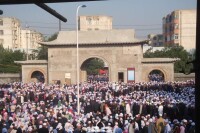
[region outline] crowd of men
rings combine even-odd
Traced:
[[[26,83],[18,82],[0,85],[0,130],[3,133],[94,133],[98,132],[105,133],[195,133],[195,89],[193,79],[186,82],[163,82],[131,83],[97,82],[87,82],[80,84],[80,95],[79,99],[80,103],[80,114],[77,110],[77,85],[56,85],[58,84],[47,85],[43,83]]]

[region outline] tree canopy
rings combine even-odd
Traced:
[[[17,64],[14,63],[14,61],[20,61],[25,60],[26,55],[25,53],[20,51],[21,50],[16,50],[14,51],[10,49],[4,49],[2,45],[0,45],[0,73],[16,73],[20,72],[21,68],[21,66]]]
[[[88,75],[97,75],[99,72],[99,70],[104,68],[104,64],[103,60],[96,58],[91,58],[87,60],[86,60],[83,65],[82,68],[83,69],[85,69],[86,70]]]
[[[36,50],[32,51],[35,53],[36,57],[36,59],[43,60],[47,60],[48,58],[48,48],[46,46],[42,46],[40,47]],[[55,33],[51,36],[46,39],[45,41],[48,41],[46,42],[51,41],[52,41],[56,39],[58,35],[57,31],[56,33]]]
[[[190,62],[192,61],[194,56],[190,53],[185,50],[182,46],[175,46],[173,47],[165,47],[163,50],[159,51],[158,50],[154,52],[151,51],[151,49],[147,50],[144,54],[144,58],[178,58],[181,60],[176,61],[174,65],[174,71],[178,73],[183,73],[187,74],[191,72],[193,68],[193,64],[189,63]]]

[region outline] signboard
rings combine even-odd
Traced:
[[[135,82],[135,68],[127,68],[127,82]]]
[[[71,84],[71,73],[65,73],[65,83],[69,85]]]
[[[71,73],[65,73],[65,79],[71,79]]]

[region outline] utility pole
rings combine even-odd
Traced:
[[[61,20],[59,18],[59,31],[61,31]]]
[[[26,60],[28,60],[28,31],[27,33],[28,27],[26,23]]]

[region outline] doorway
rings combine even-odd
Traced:
[[[118,72],[118,82],[124,82],[124,73],[122,72]]]

